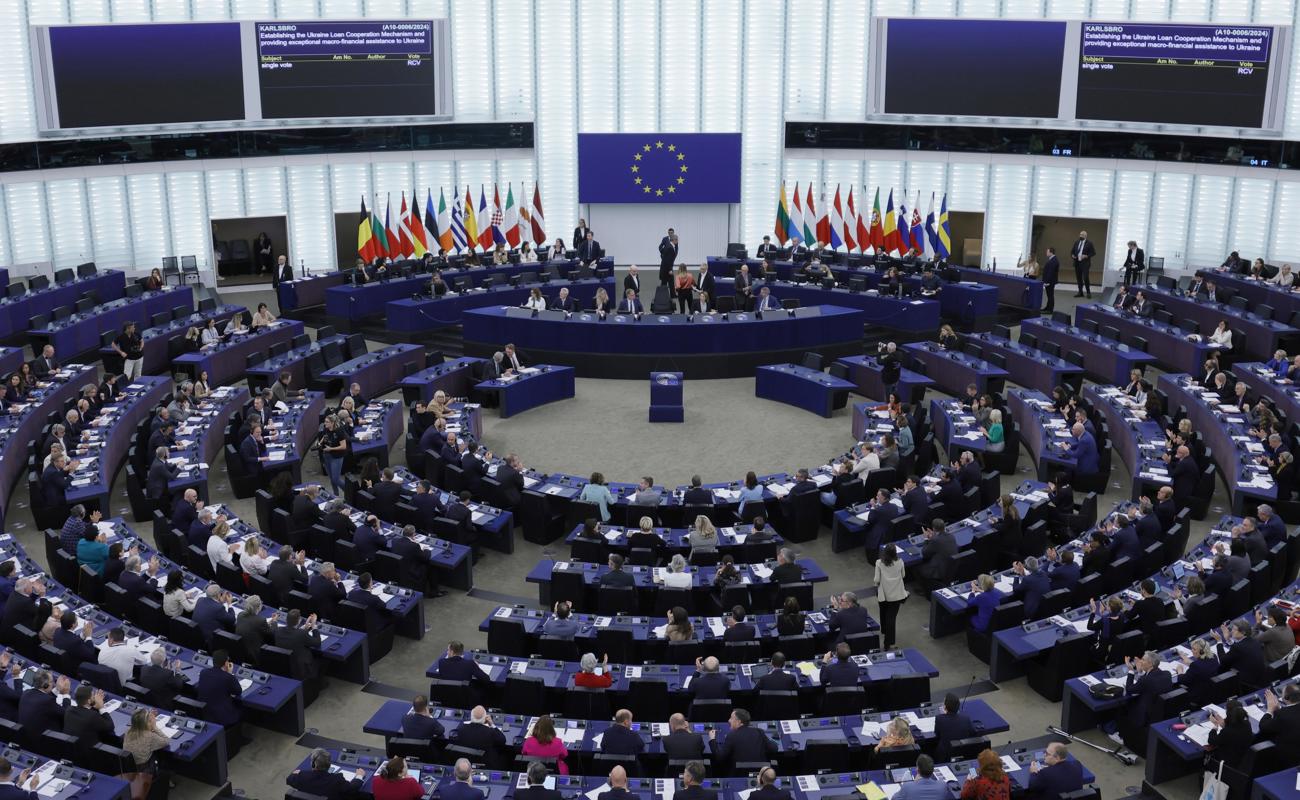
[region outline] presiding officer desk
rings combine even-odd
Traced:
[[[14,485],[24,475],[27,468],[27,452],[30,444],[37,441],[51,414],[62,418],[65,405],[79,397],[83,386],[97,382],[98,368],[66,363],[49,376],[38,381],[27,402],[6,409],[6,413],[0,416],[0,520],[3,520]]]
[[[68,317],[28,330],[28,339],[36,353],[46,344],[53,345],[57,354],[70,358],[98,351],[102,332],[119,331],[128,322],[135,322],[140,330],[149,326],[154,315],[181,309],[187,314],[193,310],[193,289],[189,286],[174,286],[142,293],[139,297],[124,297],[95,305],[83,312],[74,313]]]
[[[249,356],[258,353],[265,353],[274,345],[288,342],[305,331],[302,322],[290,320],[278,319],[269,325],[258,329],[223,337],[221,342],[206,349],[183,354],[172,361],[173,367],[195,378],[206,370],[211,385],[221,385],[233,382],[244,376]]]
[[[1143,370],[1147,364],[1153,364],[1157,360],[1154,356],[1134,349],[1120,341],[1082,330],[1074,325],[1045,317],[1022,320],[1020,342],[1024,342],[1026,335],[1032,336],[1040,350],[1047,343],[1055,344],[1063,355],[1076,351],[1082,356],[1088,376],[1098,382],[1110,385],[1125,385],[1133,369]]]
[[[526,582],[538,584],[539,605],[550,606],[557,600],[571,601],[576,609],[589,610],[596,606],[588,597],[571,596],[575,592],[564,589],[553,591],[553,586],[564,579],[566,588],[576,576],[592,595],[602,576],[611,570],[607,563],[592,563],[541,559],[527,575]],[[644,610],[654,608],[657,594],[666,589],[659,581],[669,570],[665,567],[654,567],[627,563],[622,569],[633,577],[635,586],[641,596],[641,606]],[[764,563],[748,564],[735,564],[742,585],[751,587],[751,591],[759,591],[765,586],[774,594],[778,586],[771,582],[772,566]],[[688,565],[685,570],[692,578],[695,605],[699,606],[712,590],[716,568]],[[830,576],[812,559],[796,559],[802,571],[802,581],[810,583],[827,582]]]
[[[811,774],[778,779],[777,788],[790,793],[792,800],[829,800],[851,796],[862,787],[868,790],[873,785],[890,796],[898,791],[903,774],[910,780],[915,778],[916,770],[874,769],[854,772]],[[362,800],[373,800],[371,787],[375,771],[387,760],[383,753],[359,753],[347,750],[328,750],[332,763],[347,774],[361,768],[364,778],[357,790]],[[493,769],[475,771],[472,776],[473,788],[483,793],[483,800],[506,800],[527,783],[526,774]],[[597,800],[609,788],[606,776],[548,775],[546,786],[554,785],[563,798]],[[408,772],[419,780],[427,796],[439,796],[442,787],[453,782],[452,767],[429,765],[408,759]],[[1030,778],[1030,765],[1035,761],[1043,764],[1044,750],[1003,755],[1004,767],[1016,791],[1027,790]],[[755,786],[753,777],[707,778],[702,785],[703,790],[717,793],[718,800],[747,800]],[[627,778],[628,800],[652,800],[665,797],[679,784],[676,779],[646,778]],[[955,799],[967,774],[979,766],[973,758],[936,764],[935,774],[947,782],[947,789]],[[1095,781],[1095,775],[1084,766],[1083,783]],[[310,768],[310,756],[299,764],[302,771]],[[723,736],[726,725],[719,725],[719,738]]]
[[[237,665],[233,674],[240,680],[245,720],[267,729],[299,736],[305,731],[303,690],[300,681],[263,672],[247,666]],[[106,639],[108,631],[121,626],[131,635],[143,638],[147,635],[104,610],[89,603],[46,574],[46,600],[74,610],[81,621],[92,623],[94,630],[90,643],[98,648]],[[157,631],[150,631],[149,642],[165,649],[167,662],[181,661],[179,675],[192,689],[197,683],[201,671],[212,664],[211,655],[165,640]],[[0,543],[0,560],[17,559],[21,575],[45,573],[25,552],[18,543],[11,539]],[[7,631],[3,634],[21,650],[23,642],[16,642],[13,632]]]
[[[143,374],[157,374],[167,368],[173,355],[173,341],[180,340],[190,328],[203,329],[209,319],[216,321],[218,328],[223,328],[230,319],[246,310],[243,306],[227,304],[214,308],[184,315],[162,324],[148,327],[141,326],[139,333],[142,343]],[[105,365],[114,364],[120,373],[122,357],[109,345],[99,347],[99,354]]]
[[[764,706],[760,702],[751,713],[756,726],[781,745],[779,759],[790,761],[792,770],[797,767],[800,752],[811,741],[844,742],[860,758],[868,755],[865,750],[877,744],[887,723],[896,716],[903,716],[911,725],[917,743],[930,750],[936,742],[934,718],[942,711],[942,706],[929,704],[904,711],[891,711],[830,717],[824,716],[780,720],[764,719]],[[580,719],[556,717],[554,721],[558,736],[566,743],[572,761],[575,757],[585,763],[582,770],[570,768],[573,772],[598,770],[585,768],[586,760],[599,752],[604,732],[615,723],[606,719]],[[404,737],[403,722],[412,707],[409,701],[391,700],[385,702],[363,726],[363,731],[387,740]],[[498,714],[493,717],[494,726],[505,734],[507,755],[517,755],[537,717],[521,714]],[[969,698],[962,707],[978,733],[985,735],[1008,731],[1010,724],[981,699]],[[667,722],[636,720],[631,729],[638,734],[646,746],[642,756],[665,758],[660,740],[669,734]],[[431,705],[430,712],[449,734],[469,718],[469,711],[463,708]],[[709,730],[716,730],[717,742],[722,743],[731,729],[724,723],[695,722],[690,727],[706,737]]]
[[[501,305],[523,305],[529,298],[534,287],[541,290],[549,305],[556,302],[560,288],[566,288],[577,309],[588,309],[592,304],[598,289],[604,288],[611,302],[615,301],[615,285],[612,277],[571,280],[560,279],[543,282],[522,283],[515,286],[500,284],[468,290],[462,293],[450,292],[440,297],[407,298],[391,301],[385,306],[386,329],[397,332],[422,332],[457,326],[462,323],[464,311],[471,308]]]
[[[828,305],[759,314],[643,314],[639,320],[634,315],[614,313],[602,319],[590,311],[567,315],[559,311],[530,312],[519,308],[481,308],[465,312],[463,330],[467,355],[489,356],[507,342],[521,342],[532,361],[575,366],[581,377],[610,377],[644,379],[649,372],[670,365],[686,378],[750,376],[759,365],[783,361],[798,363],[806,351],[815,350],[830,358],[859,352],[867,314],[860,310]]]
[[[68,505],[83,504],[89,512],[97,509],[104,513],[111,509],[110,496],[114,480],[128,453],[131,438],[140,423],[153,413],[172,389],[171,377],[141,376],[122,388],[114,401],[102,407],[84,432],[77,454],[71,456],[81,464],[71,474],[70,484],[66,492],[66,501]]]
[[[186,489],[194,488],[204,503],[209,499],[208,480],[211,466],[222,452],[225,443],[224,432],[232,417],[250,402],[247,388],[223,386],[214,389],[210,395],[196,403],[187,418],[174,420],[176,444],[169,451],[168,462],[180,468],[178,476],[167,485],[171,498],[181,497]],[[148,463],[152,463],[153,453],[148,453]]]
[[[90,275],[52,284],[40,289],[27,289],[15,295],[15,286],[22,288],[19,284],[9,284],[9,295],[0,299],[0,339],[8,339],[30,330],[32,317],[49,315],[55,309],[66,306],[71,307],[92,292],[97,303],[106,303],[123,297],[125,293],[125,274],[118,270],[105,270]]]

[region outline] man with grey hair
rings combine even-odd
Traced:
[[[1015,562],[1012,569],[1015,574],[1012,597],[1023,602],[1025,620],[1035,620],[1042,599],[1051,589],[1049,576],[1039,569],[1039,559],[1031,556],[1020,562]]]
[[[349,775],[341,771],[332,772],[329,752],[321,747],[312,751],[310,758],[310,768],[306,770],[295,769],[287,778],[288,785],[301,792],[331,800],[343,800],[356,794],[366,776],[365,770],[359,767]]]
[[[75,556],[77,545],[81,539],[86,525],[85,517],[87,512],[83,504],[75,504],[69,510],[69,515],[60,531],[60,548],[70,555]]]
[[[794,551],[789,548],[781,548],[776,555],[777,566],[772,569],[770,579],[771,583],[782,584],[795,583],[803,580],[803,569],[797,562]]]
[[[305,551],[294,552],[291,546],[282,544],[277,553],[277,559],[269,563],[266,568],[266,577],[275,590],[277,597],[287,597],[288,593],[295,588],[306,588],[309,579],[309,575],[305,567],[306,556]]]
[[[473,772],[472,766],[466,758],[459,758],[453,766],[453,782],[440,787],[438,793],[442,800],[482,800],[484,793],[472,786]]]
[[[272,626],[278,621],[279,612],[273,612],[269,619],[262,617],[263,602],[259,595],[253,593],[245,598],[243,611],[236,622],[235,632],[244,642],[245,650],[256,662],[262,645],[274,643],[274,636]]]
[[[1136,752],[1143,752],[1147,738],[1147,726],[1154,721],[1153,716],[1160,695],[1173,689],[1171,673],[1160,669],[1161,657],[1156,651],[1148,650],[1138,660],[1126,655],[1124,661],[1128,671],[1125,689],[1125,708],[1117,722],[1104,725],[1103,729],[1112,740],[1124,744]]]
[[[141,667],[138,682],[150,692],[151,699],[156,700],[159,707],[166,708],[172,707],[176,695],[180,693],[186,684],[185,678],[179,673],[183,665],[177,659],[168,666],[166,649],[158,646],[150,653],[149,663]]]
[[[205,643],[211,645],[215,632],[220,629],[231,632],[235,631],[236,621],[235,616],[226,606],[231,603],[231,595],[215,583],[211,583],[206,587],[204,596],[199,598],[192,613],[192,619],[202,635]]]
[[[153,593],[156,587],[143,574],[141,558],[137,555],[129,555],[126,560],[123,570],[115,582],[126,592],[128,600],[134,601]],[[149,568],[152,576],[156,576],[159,564],[156,557],[150,557]]]
[[[498,751],[507,744],[503,732],[495,727],[491,717],[481,704],[471,710],[469,718],[453,731],[451,737],[454,744],[476,750],[484,751],[490,762]]]
[[[523,789],[515,789],[514,794],[514,800],[561,800],[562,794],[558,790],[545,788],[545,784],[549,773],[545,763],[538,761],[531,761],[526,772],[528,787]]]
[[[333,562],[324,562],[316,573],[311,576],[308,583],[308,592],[312,598],[317,613],[328,620],[333,614],[337,604],[346,598],[346,592],[341,583]]]
[[[1081,762],[1069,759],[1066,744],[1054,741],[1045,748],[1042,765],[1036,760],[1031,763],[1030,770],[1029,792],[1031,796],[1045,798],[1057,798],[1082,789],[1084,782]]]
[[[44,595],[45,591],[44,583],[39,578],[23,577],[17,580],[14,590],[4,604],[3,612],[0,616],[0,629],[11,631],[16,624],[30,625],[35,616],[37,599]]]
[[[483,377],[486,380],[502,377],[507,374],[507,369],[504,364],[504,353],[501,351],[495,351],[492,355],[491,360],[485,365]]]
[[[831,631],[838,631],[839,635],[836,642],[844,642],[848,636],[868,632],[873,630],[874,623],[868,611],[860,605],[854,592],[845,592],[838,595],[831,595],[830,604],[833,611],[828,620],[828,626]]]
[[[895,800],[950,800],[951,794],[946,783],[935,778],[934,771],[934,761],[932,757],[922,753],[916,760],[917,779],[902,784],[900,789],[894,796]]]
[[[148,498],[154,501],[159,509],[170,508],[172,504],[169,484],[179,476],[179,467],[168,462],[169,450],[166,445],[159,445],[154,449],[155,457],[148,469],[146,481],[146,494]]]
[[[1267,546],[1270,550],[1277,545],[1286,541],[1287,534],[1285,524],[1276,514],[1272,506],[1267,504],[1260,504],[1257,508],[1258,523],[1257,528],[1264,537]]]
[[[697,658],[695,665],[697,670],[691,679],[690,690],[694,700],[723,700],[729,698],[730,683],[727,676],[720,673],[720,661],[714,655],[703,658]]]

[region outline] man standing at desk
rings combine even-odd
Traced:
[[[1047,247],[1046,252],[1046,260],[1043,268],[1042,281],[1046,298],[1045,313],[1050,314],[1054,311],[1054,292],[1059,279],[1060,262],[1054,247]]]
[[[672,272],[678,253],[678,239],[673,228],[668,228],[667,233],[662,239],[658,248],[661,259],[659,271],[659,286],[670,286],[672,281]]]
[[[629,290],[633,291],[635,295],[639,296],[641,292],[639,273],[638,267],[634,264],[628,267],[628,274],[624,277],[623,286],[625,293]]]
[[[594,238],[594,234],[589,228],[586,233],[585,239],[582,240],[577,249],[579,261],[584,265],[591,266],[598,262],[603,254],[599,244]]]
[[[776,258],[779,252],[779,244],[772,244],[770,236],[764,236],[762,242],[757,249],[756,256],[759,259],[765,259]]]
[[[717,760],[734,764],[768,761],[774,757],[778,749],[777,745],[763,731],[750,726],[751,716],[747,710],[738,708],[733,710],[728,720],[730,732],[720,744],[716,741],[716,729],[709,730],[709,737],[714,754]]]
[[[1086,290],[1086,296],[1091,299],[1091,289],[1090,276],[1091,260],[1095,253],[1095,246],[1087,237],[1087,231],[1080,231],[1079,238],[1072,247],[1071,254],[1077,281],[1078,290],[1075,297],[1083,297]]]
[[[1136,241],[1129,241],[1127,245],[1126,258],[1124,264],[1124,285],[1137,284],[1140,273],[1145,269],[1145,255],[1143,250],[1137,246]]]
[[[751,309],[753,301],[753,282],[749,272],[747,264],[742,263],[735,275],[734,283],[735,299],[735,310],[740,311],[747,311]]]

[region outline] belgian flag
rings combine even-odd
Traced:
[[[368,263],[372,262],[377,255],[375,247],[375,240],[371,222],[372,218],[366,207],[363,196],[362,200],[358,230],[358,256]]]

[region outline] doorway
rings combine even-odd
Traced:
[[[982,265],[985,212],[969,212],[949,211],[949,231],[952,250],[953,263],[968,266],[979,267]]]
[[[1063,285],[1074,284],[1075,278],[1069,249],[1077,240],[1080,231],[1086,231],[1095,249],[1090,270],[1091,285],[1095,288],[1101,287],[1104,275],[1108,236],[1108,220],[1095,218],[1063,217],[1036,215],[1032,219],[1031,247],[1040,264],[1045,261],[1045,247],[1055,247],[1061,264],[1061,281]]]
[[[286,215],[272,216],[213,219],[211,223],[212,246],[219,284],[223,286],[270,283],[272,278],[271,272],[279,256],[289,254]],[[263,233],[269,238],[270,254],[263,257],[257,243]]]

